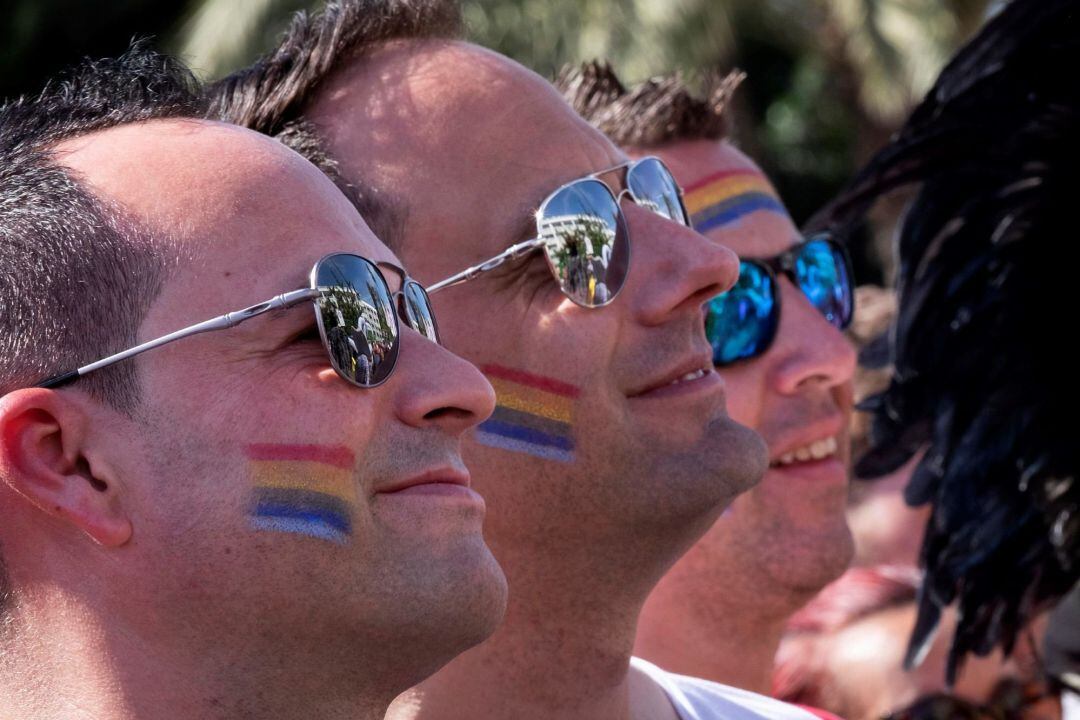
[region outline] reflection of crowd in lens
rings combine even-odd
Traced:
[[[554,248],[553,252],[559,275],[571,296],[581,299],[588,304],[605,304],[610,297],[606,280],[616,233],[601,219],[595,216],[584,214],[572,216],[543,217],[541,221],[544,236]]]
[[[355,317],[355,327],[350,328],[344,314],[340,308],[335,308],[329,313],[323,312],[323,321],[328,343],[337,366],[361,383],[370,384],[379,374],[379,369],[385,361],[393,346],[393,338],[383,337],[382,322],[377,324],[370,321],[368,314],[374,312],[374,306],[359,299],[359,295],[353,294],[355,310],[351,315]]]

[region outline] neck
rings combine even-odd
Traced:
[[[567,575],[565,570],[576,563],[563,559],[562,567],[549,573],[535,573],[536,556],[530,573],[515,573],[514,568],[530,568],[526,562],[508,560],[506,553],[495,552],[508,575],[511,595],[506,618],[495,635],[483,644],[458,657],[438,673],[397,700],[386,717],[391,720],[495,720],[510,717],[520,720],[560,719],[621,720],[641,716],[638,709],[656,701],[659,692],[661,706],[670,708],[659,690],[642,689],[629,675],[629,665],[640,608],[655,578],[618,581],[593,559],[594,568]]]
[[[372,701],[369,693],[346,690],[335,681],[334,673],[320,673],[276,661],[264,654],[259,658],[222,648],[171,643],[184,632],[176,627],[171,634],[145,634],[144,629],[116,622],[114,616],[77,610],[73,613],[42,613],[15,619],[15,630],[0,653],[0,717],[16,717],[27,720],[163,720],[180,717],[287,720],[316,717],[355,720],[381,718],[393,693],[384,694],[384,699]],[[108,625],[100,620],[109,616]]]
[[[675,570],[661,582],[645,604],[639,624],[635,653],[669,671],[707,679],[766,695],[771,694],[771,678],[774,660],[787,620],[799,605],[762,601],[762,595],[747,597],[737,591],[729,592],[730,584],[695,581],[681,583]]]

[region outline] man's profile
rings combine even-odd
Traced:
[[[578,111],[633,156],[656,155],[666,162],[681,185],[694,228],[738,253],[743,262],[738,286],[710,303],[706,324],[718,371],[726,382],[731,416],[761,433],[769,447],[769,468],[761,484],[737,499],[705,536],[668,573],[646,603],[638,633],[636,653],[667,668],[768,694],[773,660],[787,618],[847,567],[853,549],[846,521],[848,435],[855,353],[840,331],[851,318],[853,285],[840,251],[828,238],[802,238],[767,176],[727,138],[726,102],[741,79],[736,73],[717,83],[709,97],[696,97],[679,75],[658,77],[627,89],[608,64],[591,63],[564,71],[556,83]]]
[[[121,59],[87,63],[40,95],[0,107],[0,551],[0,716],[7,718],[380,718],[394,696],[492,632],[505,606],[505,580],[480,535],[484,507],[459,456],[459,436],[492,412],[492,390],[476,369],[438,346],[410,317],[425,309],[401,266],[324,174],[287,148],[250,131],[203,119],[198,89],[185,68],[140,46]],[[361,315],[376,318],[380,357],[339,342]],[[370,360],[371,378],[350,376],[351,362]]]
[[[801,710],[712,683],[690,687],[630,665],[637,613],[656,580],[738,494],[754,484],[763,468],[763,449],[757,437],[730,420],[702,324],[704,303],[735,282],[735,255],[687,228],[669,199],[675,185],[664,167],[632,161],[573,113],[548,82],[502,56],[461,41],[459,10],[454,2],[399,0],[387,2],[331,2],[316,17],[299,16],[273,52],[214,88],[218,116],[330,156],[359,199],[393,207],[398,251],[421,280],[432,284],[446,344],[481,367],[496,388],[499,405],[466,446],[466,459],[491,508],[484,530],[511,586],[507,619],[490,641],[464,654],[395,704],[391,718],[674,718],[690,692],[703,717],[805,717]]]

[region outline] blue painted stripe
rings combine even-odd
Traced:
[[[327,507],[302,506],[263,501],[259,501],[256,505],[253,514],[257,517],[268,517],[292,519],[323,523],[340,531],[347,534],[351,533],[351,518]]]
[[[326,493],[300,488],[282,488],[257,485],[254,490],[254,497],[257,504],[277,505],[333,514],[340,517],[351,517],[351,504],[342,498]]]
[[[552,437],[570,437],[570,423],[550,419],[537,415],[497,405],[489,420],[507,425],[527,428],[536,431],[540,432]]]
[[[529,454],[543,459],[567,463],[573,462],[574,458],[573,452],[555,447],[535,444],[530,442],[498,434],[484,432],[482,424],[478,429],[475,436],[477,442],[483,445],[511,451]]]
[[[340,544],[345,544],[348,538],[346,534],[320,520],[297,518],[267,517],[257,516],[250,519],[254,529],[282,532],[305,535],[334,542]]]
[[[695,213],[691,218],[693,228],[701,232],[726,225],[748,215],[761,210],[765,210],[787,215],[786,209],[778,199],[768,194],[755,192],[745,194]]]
[[[572,438],[549,434],[536,429],[504,422],[492,418],[480,424],[478,431],[501,436],[537,445],[548,446],[572,452],[574,446]]]

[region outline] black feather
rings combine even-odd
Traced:
[[[897,242],[899,312],[884,344],[896,373],[888,389],[863,405],[872,411],[871,449],[856,465],[857,474],[874,477],[895,470],[924,446],[927,450],[904,493],[908,502],[933,506],[920,556],[926,572],[907,662],[917,660],[932,638],[944,607],[955,603],[959,614],[946,672],[951,683],[966,653],[986,654],[998,646],[1010,651],[1021,628],[1080,579],[1080,443],[1075,439],[1080,398],[1070,343],[1080,308],[1080,266],[1075,253],[1080,159],[1080,0],[1013,0],[960,51],[898,134],[807,227],[812,230],[827,227],[844,236],[860,223],[877,198],[902,185],[921,185],[903,219]]]

